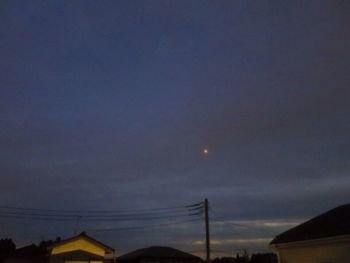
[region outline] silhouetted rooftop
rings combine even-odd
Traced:
[[[169,247],[153,246],[151,247],[139,249],[123,255],[118,258],[118,260],[122,261],[137,260],[141,258],[165,258],[190,259],[199,260],[200,258],[191,254],[176,249]]]
[[[324,213],[289,230],[280,234],[273,239],[270,244],[286,243],[290,242],[310,240],[331,237],[345,235],[350,235],[350,226],[349,222],[350,218],[350,204],[346,204],[335,208]]]
[[[15,254],[19,256],[35,256],[39,254],[42,254],[42,249],[38,246],[34,245],[36,244],[32,244],[30,245],[16,249]]]

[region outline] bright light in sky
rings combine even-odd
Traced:
[[[204,148],[203,150],[203,154],[206,155],[210,154],[209,153],[208,149]]]

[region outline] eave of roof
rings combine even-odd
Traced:
[[[350,225],[348,221],[350,217],[350,204],[340,206],[328,211],[305,222],[280,234],[273,239],[270,243],[270,245],[286,243],[305,241],[310,240],[315,240],[334,237],[339,236],[350,235]]]
[[[350,241],[350,235],[343,235],[339,236],[336,236],[324,238],[308,240],[297,241],[284,243],[277,243],[272,244],[270,243],[269,247],[273,250],[277,250],[281,248],[303,247],[308,246],[322,245],[336,243],[349,243]]]

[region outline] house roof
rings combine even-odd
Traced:
[[[175,258],[180,259],[178,258],[185,259],[200,259],[200,258],[191,254],[176,249],[169,247],[153,246],[151,247],[139,249],[123,255],[119,257],[118,258],[119,261],[128,261],[137,260],[143,258]]]
[[[108,252],[114,252],[114,249],[99,241],[86,234],[85,230],[84,232],[82,232],[78,235],[72,237],[61,241],[56,243],[49,247],[51,249],[58,246],[71,242],[78,239],[83,238],[106,250]]]
[[[350,204],[346,204],[335,208],[324,213],[291,229],[284,232],[277,236],[272,240],[270,244],[276,244],[310,240],[333,237],[335,236],[350,235],[350,226],[349,222],[350,216]]]

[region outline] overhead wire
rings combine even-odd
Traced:
[[[200,202],[192,204],[178,206],[164,207],[148,208],[118,209],[101,210],[97,209],[91,210],[85,210],[73,209],[67,210],[69,209],[59,209],[43,208],[23,207],[3,205],[0,205],[0,209],[22,210],[27,210],[44,211],[64,212],[69,213],[74,212],[98,213],[105,212],[109,213],[118,212],[130,212],[137,211],[135,212],[144,211],[164,210],[185,209],[189,209],[204,205],[203,204],[203,202]]]
[[[184,215],[164,216],[142,217],[132,217],[124,218],[112,217],[90,218],[80,217],[81,222],[82,221],[141,221],[145,220],[166,219],[170,219],[187,217],[196,216],[195,214],[191,215],[186,215],[182,214]],[[76,221],[79,216],[65,217],[49,217],[44,215],[42,216],[35,216],[21,215],[1,214],[0,212],[0,217],[8,218],[21,219],[26,219],[54,221]]]
[[[71,217],[75,217],[79,216],[87,218],[97,218],[122,217],[120,218],[127,217],[133,217],[138,216],[143,217],[158,215],[165,215],[169,216],[176,215],[189,215],[201,213],[201,208],[199,208],[195,210],[194,209],[190,210],[174,211],[175,212],[157,213],[159,212],[153,213],[146,213],[124,214],[101,214],[103,215],[97,214],[71,214],[49,213],[37,213],[17,211],[11,211],[1,210],[0,208],[0,213],[14,215],[38,216],[59,217],[64,217],[62,218]]]
[[[186,217],[191,217],[203,214],[203,207],[202,203],[198,203],[189,205],[164,208],[138,209],[128,210],[134,213],[117,213],[118,210],[107,210],[98,210],[80,210],[68,210],[48,209],[28,208],[4,206],[0,206],[0,217],[19,219],[43,220],[66,221],[78,220],[77,218],[82,221],[94,221],[98,220],[103,221],[115,221],[138,220],[145,220],[164,219]],[[105,213],[101,213],[98,211],[104,211]]]
[[[98,213],[131,213],[144,212],[165,211],[172,210],[170,211],[189,209],[189,210],[194,209],[203,205],[203,201],[198,203],[192,204],[179,206],[165,207],[150,208],[128,209],[103,210],[76,210],[62,209],[34,208],[10,206],[6,206],[0,205],[0,210],[3,209],[15,210],[32,211],[50,212],[67,213],[93,213],[91,214]]]
[[[110,228],[92,229],[88,229],[89,231],[104,232],[109,232],[109,231],[113,232],[117,231],[134,230],[144,229],[151,228],[155,228],[167,226],[177,225],[182,224],[199,221],[199,220],[203,220],[200,218],[195,218],[193,219],[185,220],[158,224],[146,225],[130,227],[118,228]]]

